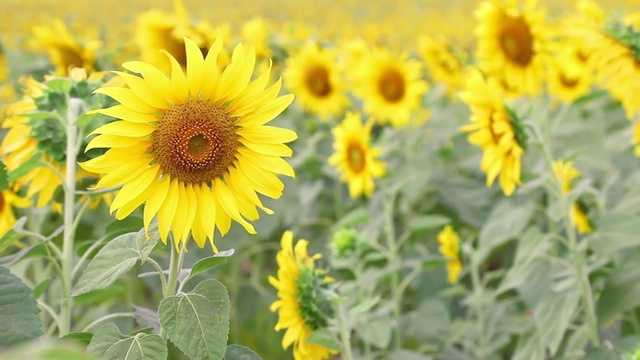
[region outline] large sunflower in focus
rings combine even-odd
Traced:
[[[524,129],[515,117],[508,111],[503,102],[504,93],[497,82],[493,77],[486,81],[478,70],[471,72],[467,82],[466,90],[459,96],[469,107],[471,111],[471,124],[461,127],[462,131],[469,132],[468,141],[480,147],[484,152],[480,166],[487,176],[487,186],[491,186],[498,175],[499,182],[504,194],[508,196],[512,195],[520,181],[521,169],[521,157],[524,153],[525,139]]]
[[[331,115],[338,115],[348,106],[349,102],[344,90],[345,86],[341,78],[338,66],[336,62],[336,53],[329,49],[320,50],[316,44],[311,44],[299,50],[301,51],[288,59],[287,66],[283,73],[283,77],[289,88],[296,94],[296,98],[302,106],[311,112],[325,118]]]
[[[137,61],[124,63],[123,67],[142,76],[118,72],[129,88],[103,88],[96,91],[111,97],[121,104],[97,112],[120,119],[99,128],[93,133],[98,134],[86,148],[110,148],[105,154],[80,165],[87,170],[106,175],[97,183],[97,188],[123,185],[110,206],[120,220],[144,203],[144,225],[147,229],[156,214],[161,239],[166,243],[170,232],[177,250],[182,249],[190,234],[201,248],[208,239],[215,252],[214,233],[216,227],[223,236],[229,230],[232,218],[250,232],[256,233],[249,221],[259,218],[257,207],[271,213],[260,201],[257,192],[272,198],[280,198],[284,185],[275,174],[294,176],[293,169],[282,157],[291,156],[291,149],[284,144],[297,138],[294,131],[265,125],[284,110],[293,101],[293,95],[278,97],[281,86],[280,81],[268,87],[270,68],[251,82],[256,58],[254,52],[239,45],[234,50],[231,63],[221,72],[217,64],[218,55],[222,48],[222,40],[219,36],[203,58],[201,50],[195,42],[185,38],[186,74],[174,57],[166,53],[172,68],[169,76],[148,63]]]
[[[95,68],[96,56],[96,51],[103,45],[99,40],[81,41],[74,37],[64,23],[60,20],[56,20],[51,26],[44,25],[38,26],[33,29],[34,38],[34,46],[39,50],[47,51],[49,55],[50,61],[55,67],[55,73],[58,75],[67,75],[70,68],[83,68],[89,72]]]
[[[413,111],[420,107],[421,97],[428,89],[428,83],[421,79],[422,69],[420,62],[408,58],[407,53],[395,58],[390,52],[380,49],[376,49],[369,53],[364,55],[358,68],[353,70],[356,72],[354,81],[355,91],[358,96],[362,98],[365,112],[383,124],[389,122],[395,127],[401,127],[408,124]]]
[[[343,122],[332,130],[335,139],[333,144],[335,152],[328,160],[329,164],[336,166],[341,174],[341,180],[349,184],[349,192],[351,197],[355,198],[363,194],[370,198],[375,187],[373,179],[382,177],[385,172],[385,163],[378,161],[377,158],[381,153],[381,149],[373,148],[370,147],[370,134],[373,123],[370,121],[363,126],[359,113],[347,113]]]
[[[325,347],[307,342],[307,340],[313,332],[328,325],[328,319],[332,316],[333,311],[329,301],[323,292],[332,279],[326,276],[323,270],[315,267],[315,260],[322,258],[320,253],[309,258],[307,250],[309,244],[307,240],[301,239],[293,246],[293,235],[291,231],[286,231],[281,238],[281,244],[282,250],[278,252],[276,258],[278,265],[277,277],[269,276],[269,283],[278,290],[278,299],[271,306],[271,310],[278,312],[279,318],[274,330],[286,329],[281,345],[286,349],[293,344],[293,355],[295,360],[321,360],[326,359],[335,352]]]
[[[525,0],[523,9],[520,9],[516,0],[485,0],[474,13],[478,23],[474,31],[477,41],[477,50],[476,55],[479,69],[492,76],[500,77],[505,84],[505,88],[512,89],[518,94],[537,95],[541,87],[544,74],[544,64],[547,48],[547,37],[544,11],[536,9],[537,0]]]

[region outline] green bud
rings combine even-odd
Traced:
[[[333,251],[335,255],[341,256],[345,254],[354,250],[357,244],[357,233],[354,229],[349,229],[341,228],[334,233],[332,238],[331,245]]]

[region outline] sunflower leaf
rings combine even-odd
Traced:
[[[160,303],[159,312],[160,323],[171,341],[184,353],[192,359],[213,360],[223,359],[227,343],[229,327],[230,301],[225,287],[217,280],[209,279],[198,284],[192,292],[164,298]]]
[[[0,159],[0,191],[3,191],[9,189],[9,185],[8,174],[5,164]]]
[[[226,251],[222,251],[210,257],[205,258],[200,260],[195,264],[193,266],[189,275],[189,278],[194,276],[199,273],[207,270],[212,269],[226,262],[230,256],[234,255],[234,248]]]
[[[227,346],[224,356],[224,360],[262,360],[262,358],[255,353],[255,352],[248,348],[237,344],[234,344]]]
[[[123,336],[119,331],[115,324],[110,323],[97,330],[87,348],[88,353],[98,360],[162,360],[167,359],[168,354],[167,345],[163,338],[157,335],[151,335],[140,333],[133,336]]]
[[[146,260],[158,241],[158,237],[151,235],[148,240],[143,230],[137,233],[128,233],[119,236],[107,243],[95,256],[88,265],[72,291],[71,296],[77,296],[95,290],[105,288],[113,283],[127,272],[135,265],[138,260],[142,263]]]
[[[38,337],[42,335],[41,322],[36,314],[40,311],[36,304],[36,300],[31,296],[31,289],[24,284],[20,279],[11,274],[9,270],[0,266],[0,314],[2,314],[2,320],[0,323],[0,345],[11,345],[26,340]]]
[[[338,351],[340,350],[340,344],[333,334],[332,334],[330,330],[326,328],[322,328],[315,331],[308,337],[305,343],[309,344],[313,344],[325,347],[331,350]]]

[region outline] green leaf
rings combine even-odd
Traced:
[[[362,340],[369,344],[373,345],[378,348],[385,349],[387,348],[391,341],[392,333],[392,329],[390,325],[394,321],[388,316],[382,316],[384,317],[379,317],[370,321],[361,328],[360,336]]]
[[[548,349],[552,357],[554,357],[575,314],[580,298],[580,292],[573,288],[561,293],[552,293],[543,298],[534,310],[535,316],[535,322],[539,335],[540,340]]]
[[[106,288],[122,276],[132,268],[138,260],[144,262],[159,240],[155,237],[147,239],[143,229],[137,233],[129,233],[117,237],[105,245],[95,256],[88,265],[72,291],[71,296],[77,296],[94,290]]]
[[[63,340],[73,340],[77,342],[83,343],[85,346],[89,344],[94,335],[93,333],[85,332],[75,332],[66,335],[61,338]]]
[[[607,279],[598,301],[596,308],[597,317],[602,325],[614,318],[616,314],[620,314],[640,306],[640,268],[638,264],[640,261],[640,252],[636,251],[626,258],[619,267],[613,270]]]
[[[121,335],[116,325],[111,322],[96,331],[87,349],[88,353],[98,360],[162,360],[167,359],[168,354],[167,345],[163,338],[157,335],[151,335],[139,333],[134,336],[125,336]]]
[[[9,189],[9,182],[7,170],[5,165],[3,161],[1,159],[0,162],[0,191],[3,191]]]
[[[8,173],[8,181],[13,182],[29,173],[30,171],[38,167],[44,166],[46,165],[44,161],[40,152],[35,152],[31,157],[15,169],[9,172]]]
[[[41,322],[36,314],[40,311],[35,300],[31,294],[31,289],[26,286],[20,279],[11,274],[9,270],[0,266],[0,312],[2,320],[0,323],[0,345],[12,345],[21,341],[38,337],[42,335]]]
[[[340,343],[331,332],[328,328],[323,328],[315,331],[308,337],[305,343],[308,343],[322,346],[331,350],[338,351],[340,350]]]
[[[10,246],[22,238],[22,235],[12,229],[10,229],[1,237],[0,238],[0,254],[4,251]]]
[[[137,216],[129,216],[121,220],[116,220],[110,223],[106,226],[105,233],[112,236],[116,236],[131,232],[136,232],[143,227],[143,222],[141,217]]]
[[[602,215],[596,225],[597,231],[588,238],[589,246],[603,256],[617,254],[619,250],[640,245],[640,238],[636,235],[640,233],[640,223],[634,214],[607,213]]]
[[[212,269],[226,262],[230,256],[234,255],[234,248],[229,250],[220,252],[210,257],[205,258],[198,261],[192,268],[189,276],[191,277],[201,272]]]
[[[451,221],[448,217],[441,215],[425,215],[419,217],[413,218],[409,223],[409,229],[415,232],[420,231],[440,228],[450,223]]]
[[[224,286],[216,280],[210,279],[199,283],[192,292],[164,298],[160,303],[159,310],[160,323],[171,341],[183,352],[192,359],[205,360],[209,359],[216,360],[223,358],[227,343],[229,328],[230,302],[228,295]]]
[[[224,360],[262,360],[262,358],[255,353],[255,352],[248,348],[240,345],[233,344],[226,347],[224,356]]]
[[[479,246],[481,250],[480,260],[484,260],[485,257],[490,254],[493,249],[503,244],[507,241],[513,238],[518,237],[528,224],[535,211],[536,205],[535,201],[529,201],[523,204],[513,200],[504,200],[495,206],[479,235]]]

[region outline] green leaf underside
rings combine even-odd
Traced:
[[[340,344],[330,331],[326,328],[322,328],[315,331],[308,337],[305,343],[308,343],[317,345],[322,346],[331,350],[338,351],[340,350]]]
[[[210,279],[202,282],[196,286],[193,292],[164,298],[161,302],[159,308],[160,323],[171,341],[183,352],[192,359],[218,360],[223,358],[227,343],[229,327],[230,303],[225,287],[218,281]]]
[[[116,325],[111,322],[97,330],[93,336],[87,349],[88,353],[98,360],[163,360],[167,358],[168,352],[166,342],[159,335],[151,335],[139,333],[134,336],[125,336],[121,335]]]
[[[26,340],[38,337],[42,335],[41,322],[36,314],[40,311],[35,300],[31,294],[31,289],[24,284],[20,279],[10,273],[8,269],[0,266],[0,319],[0,345],[11,345]]]
[[[234,344],[227,346],[224,356],[224,360],[262,360],[262,358],[255,353],[255,352],[248,348],[237,344]]]
[[[205,258],[200,260],[195,264],[193,266],[191,270],[190,276],[193,276],[201,272],[212,269],[226,262],[230,256],[234,255],[234,248],[229,250],[220,252],[210,257]]]

